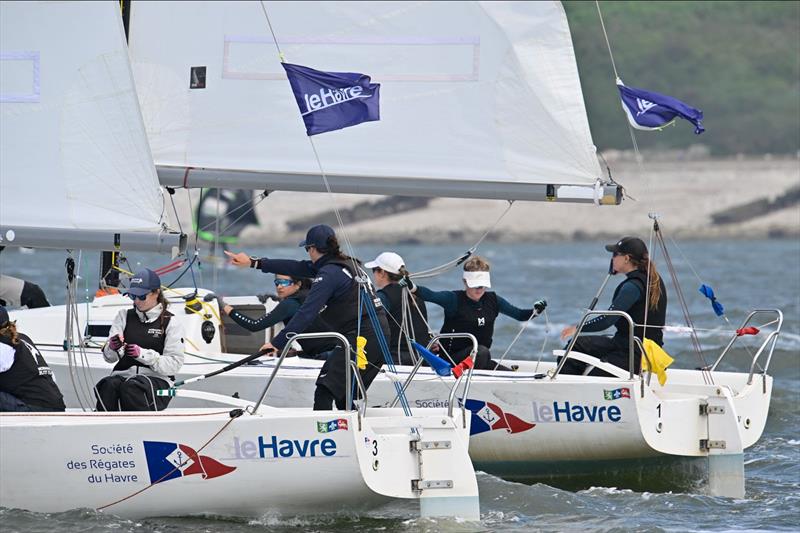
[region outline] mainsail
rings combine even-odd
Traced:
[[[613,203],[620,202],[620,187],[603,179],[589,128],[566,16],[559,2],[263,2],[286,60],[324,70],[368,73],[381,87],[381,120],[314,138],[316,147],[334,192]],[[318,167],[259,2],[135,2],[131,8],[129,45],[144,119],[162,185],[308,191],[324,190]]]
[[[59,248],[146,250],[170,252],[186,240],[184,236],[163,229],[163,202],[136,95],[117,1],[97,2],[0,2],[0,241],[7,245]]]

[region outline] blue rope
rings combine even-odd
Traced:
[[[388,345],[378,319],[376,310],[369,300],[369,296],[366,290],[362,286],[362,298],[370,318],[372,325],[386,364],[390,371],[395,373],[395,366],[391,357]],[[411,416],[411,411],[406,397],[400,383],[393,381],[396,390],[402,407],[406,416]]]

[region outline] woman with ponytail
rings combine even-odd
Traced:
[[[609,309],[629,313],[634,324],[634,335],[641,340],[647,337],[662,347],[667,304],[666,288],[649,255],[646,244],[638,237],[624,237],[617,242],[605,247],[612,255],[611,274],[624,274],[625,278],[616,289]],[[596,357],[629,371],[629,324],[623,317],[607,315],[588,320],[582,329],[582,333],[600,332],[612,326],[617,327],[614,336],[594,336],[580,334],[572,350]],[[586,369],[586,364],[570,358],[561,370],[564,374],[583,374]],[[571,337],[576,333],[577,326],[567,326],[561,333],[562,340]],[[634,358],[634,373],[640,373],[641,354],[637,346]],[[608,375],[604,372],[595,369],[589,375]]]
[[[168,303],[161,289],[160,277],[153,271],[146,269],[135,274],[130,280],[130,285],[126,292],[133,301],[133,308],[120,310],[111,325],[108,341],[103,347],[103,355],[107,362],[115,364],[111,374],[98,382],[95,388],[98,411],[131,411],[164,410],[170,401],[169,397],[156,395],[156,390],[169,388],[174,380],[174,375],[181,369],[184,359],[184,343],[182,326],[178,320],[171,320],[172,314],[167,309]]]

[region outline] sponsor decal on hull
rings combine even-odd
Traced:
[[[236,468],[224,464],[210,457],[198,454],[195,450],[188,446],[176,443],[152,441],[143,441],[151,483],[158,483],[177,478],[200,473],[202,479],[210,479],[232,473]]]
[[[630,393],[630,388],[620,388],[612,390],[604,390],[604,400],[615,400],[623,398],[631,398]]]
[[[336,419],[327,422],[323,422],[317,421],[317,433],[327,433],[339,430],[348,431],[348,423],[347,419]]]
[[[267,437],[258,435],[257,440],[241,440],[234,436],[234,459],[270,459],[330,457],[335,456],[337,452],[337,443],[332,439],[280,439],[275,435]]]
[[[467,399],[465,406],[472,413],[471,418],[471,422],[470,435],[473,435],[495,430],[504,429],[509,433],[517,433],[526,431],[535,427],[535,424],[527,422],[513,414],[504,412],[500,407],[492,403],[479,400]]]
[[[534,422],[539,423],[619,423],[622,419],[622,410],[616,405],[602,406],[576,403],[568,401],[561,402],[555,401],[550,404],[540,404],[536,401],[532,402]]]

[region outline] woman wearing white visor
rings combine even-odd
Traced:
[[[436,291],[420,286],[413,289],[424,300],[441,306],[444,310],[444,322],[441,329],[441,333],[471,333],[476,337],[479,347],[474,366],[479,369],[500,370],[512,370],[507,367],[498,364],[491,359],[490,349],[492,344],[495,320],[500,313],[520,321],[527,321],[534,312],[540,313],[547,306],[546,301],[540,300],[534,303],[533,308],[519,309],[497,294],[486,290],[491,287],[489,262],[478,256],[474,256],[464,263],[463,281],[466,289],[455,291]],[[471,342],[467,338],[443,339],[441,345],[457,364],[468,356],[472,348]]]

